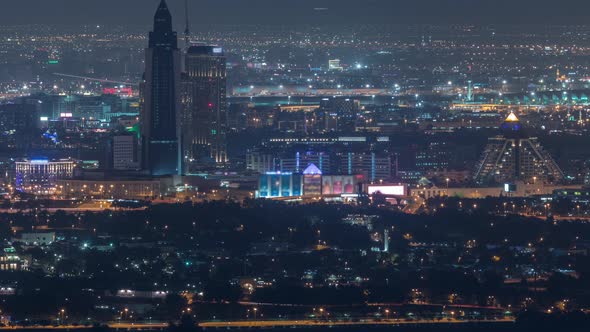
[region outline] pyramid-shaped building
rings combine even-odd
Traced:
[[[474,171],[473,178],[475,182],[481,185],[487,185],[497,183],[512,183],[518,181],[522,181],[526,183],[550,183],[555,184],[563,182],[565,177],[562,171],[547,151],[542,148],[536,137],[529,137],[515,114],[511,112],[500,128],[503,134],[490,138]]]

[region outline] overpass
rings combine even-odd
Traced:
[[[590,89],[577,89],[573,90],[554,90],[514,93],[510,93],[501,95],[489,94],[483,94],[477,95],[473,101],[457,101],[453,102],[451,108],[456,109],[491,111],[503,110],[516,108],[523,109],[534,109],[563,106],[568,107],[590,105]]]

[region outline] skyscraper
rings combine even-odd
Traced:
[[[142,95],[143,103],[141,121],[141,128],[143,159],[143,166],[153,175],[173,175],[182,173],[180,130],[180,118],[179,114],[180,108],[180,52],[177,45],[177,34],[172,29],[172,18],[165,1],[162,0],[155,14],[153,31],[149,33],[149,45],[146,51],[145,69]]]
[[[219,165],[227,162],[226,143],[227,114],[226,95],[226,60],[222,48],[214,46],[191,46],[187,52],[185,62],[185,73],[183,77],[183,109],[182,124],[184,148],[183,158],[188,165],[196,165],[205,158]]]

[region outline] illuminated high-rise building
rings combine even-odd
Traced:
[[[187,52],[185,62],[185,71],[182,84],[183,88],[182,99],[183,105],[182,124],[184,148],[183,153],[184,160],[189,169],[207,159],[219,165],[227,162],[226,141],[227,120],[226,89],[226,60],[222,48],[214,46],[190,46]]]
[[[149,35],[149,45],[146,51],[145,69],[142,95],[143,103],[141,118],[141,131],[143,156],[143,166],[153,175],[174,175],[182,173],[180,130],[180,118],[178,114],[180,109],[180,52],[177,45],[177,34],[172,29],[172,18],[165,1],[162,0],[155,14],[153,31]]]
[[[46,158],[36,158],[36,159],[17,161],[15,165],[16,182],[15,180],[16,189],[23,192],[41,195],[49,195],[54,193],[56,189],[56,180],[72,178],[76,164],[73,160],[66,159],[62,160],[50,160]]]
[[[564,181],[564,174],[547,151],[542,148],[536,137],[529,137],[523,129],[519,120],[514,113],[510,114],[501,126],[502,134],[494,137],[490,138],[476,167],[473,178],[476,183],[481,184],[508,183],[519,181],[527,183],[559,183]]]

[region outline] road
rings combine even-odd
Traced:
[[[115,212],[124,211],[138,211],[147,209],[147,207],[132,208],[112,207],[108,208],[104,207],[76,207],[74,208],[38,208],[37,210],[33,209],[0,209],[0,213],[8,213],[13,214],[22,213],[43,212],[54,213],[58,211],[62,211],[67,214],[87,212],[102,212],[106,210],[117,211]]]
[[[454,319],[432,320],[414,320],[410,321],[391,319],[376,320],[370,319],[364,319],[357,321],[345,320],[347,321],[331,320],[269,320],[266,321],[262,320],[236,321],[228,322],[203,322],[198,325],[203,328],[258,328],[281,327],[306,327],[339,326],[357,326],[380,325],[405,325],[428,324],[454,324],[477,323],[514,323],[514,319],[482,320],[464,320]]]
[[[262,320],[203,322],[198,325],[203,328],[222,328],[226,329],[259,328],[284,327],[313,327],[354,326],[389,325],[393,326],[414,325],[445,324],[489,323],[514,323],[514,319],[509,318],[490,320],[463,320],[447,318],[442,320],[429,320],[425,319],[408,321],[395,319],[384,319],[380,320],[368,319],[362,319],[358,321],[346,320]],[[109,328],[121,330],[162,330],[168,328],[169,323],[108,323]],[[91,326],[74,325],[42,326],[34,325],[32,326],[20,326],[0,327],[0,330],[78,330],[93,328]]]
[[[0,327],[0,330],[74,330],[91,329],[93,326],[73,325],[60,325],[56,326],[50,325],[48,326],[33,325],[29,326],[4,326]],[[108,326],[113,329],[134,330],[155,330],[164,329],[168,328],[169,324],[167,323],[109,323]]]

